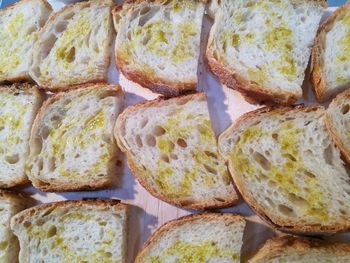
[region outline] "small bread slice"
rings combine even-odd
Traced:
[[[0,82],[7,81],[12,81],[31,80],[29,74],[29,70],[32,60],[34,44],[38,36],[38,32],[45,23],[52,11],[50,4],[45,0],[22,0],[17,3],[0,10]]]
[[[248,263],[276,263],[280,262],[299,263],[316,263],[323,262],[346,263],[350,261],[350,244],[342,243],[327,242],[314,239],[301,238],[290,236],[281,236],[267,241],[254,257]]]
[[[23,184],[28,182],[28,178],[25,174],[25,165],[29,152],[29,144],[28,142],[32,125],[35,117],[43,101],[43,94],[39,91],[37,87],[27,84],[14,84],[11,86],[0,86],[0,188],[7,188]]]
[[[110,58],[110,50],[113,37],[113,29],[111,11],[111,7],[108,3],[101,1],[89,1],[70,5],[63,8],[51,16],[41,31],[39,38],[34,47],[33,62],[30,73],[34,80],[42,87],[53,91],[69,89],[79,84],[88,83],[106,82]]]
[[[19,259],[20,263],[39,262],[50,262],[54,263],[65,262],[126,262],[127,211],[127,205],[123,204],[118,200],[107,200],[90,199],[79,201],[65,201],[46,204],[37,206],[23,211],[13,217],[11,221],[11,227],[20,242],[20,248]]]
[[[246,224],[245,220],[242,216],[233,214],[205,213],[207,214],[197,214],[184,217],[169,222],[162,226],[152,235],[136,258],[135,263],[165,262],[169,263],[182,262],[220,262],[224,263],[235,262],[240,262],[240,258],[243,234]]]
[[[18,261],[19,246],[18,241],[16,237],[13,233],[10,227],[10,221],[11,217],[27,207],[28,200],[19,194],[11,192],[0,190],[0,261],[4,263],[17,263]]]
[[[327,131],[325,123],[325,111],[323,107],[314,106],[306,107],[300,106],[293,108],[284,107],[278,108],[264,108],[245,114],[239,119],[219,137],[219,150],[222,155],[228,161],[229,169],[242,196],[247,202],[263,219],[283,230],[293,232],[336,232],[350,229],[350,190],[349,175],[340,156],[340,152],[334,145]]]
[[[207,50],[207,58],[212,71],[218,76],[221,82],[230,87],[236,89],[256,101],[266,101],[284,104],[291,104],[302,96],[302,85],[310,55],[313,41],[327,1],[318,0],[304,1],[295,0],[267,1],[225,0],[214,0],[212,5],[215,21],[211,30]]]
[[[117,33],[115,52],[116,56],[116,65],[125,77],[150,89],[154,92],[162,94],[167,97],[175,96],[185,93],[196,90],[198,61],[200,52],[200,44],[201,28],[205,5],[204,1],[197,0],[189,1],[185,0],[155,1],[139,1],[129,0],[121,7],[114,9],[114,20]]]
[[[326,117],[326,121],[327,127],[334,141],[342,153],[347,162],[350,163],[350,90],[346,90],[340,94],[332,101],[327,110]]]
[[[123,107],[123,94],[120,86],[99,84],[67,92],[59,93],[47,100],[39,111],[32,128],[30,140],[30,154],[27,164],[27,174],[33,185],[43,191],[69,191],[109,187],[115,184],[120,173],[119,168],[121,164],[119,151],[113,136],[113,129],[117,116]]]
[[[323,102],[329,100],[337,94],[350,86],[350,50],[349,46],[350,30],[350,3],[349,0],[346,4],[340,7],[325,20],[319,29],[317,34],[312,53],[311,81],[313,85],[315,94],[318,101]]]
[[[166,100],[159,99],[138,104],[127,108],[117,119],[115,130],[115,136],[120,147],[127,155],[129,167],[142,185],[153,195],[162,200],[175,205],[195,209],[205,209],[231,206],[239,200],[224,162],[218,156],[216,139],[211,125],[205,93],[199,93]]]

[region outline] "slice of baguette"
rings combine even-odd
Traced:
[[[159,99],[142,103],[128,108],[118,117],[115,128],[115,136],[120,147],[127,155],[129,167],[142,185],[153,195],[162,200],[175,205],[195,209],[205,209],[231,206],[237,202],[238,198],[224,162],[218,156],[216,140],[210,121],[206,98],[204,92],[166,100]]]
[[[121,171],[117,168],[121,165],[120,154],[113,136],[113,129],[117,115],[121,110],[123,103],[123,93],[119,86],[100,84],[63,93],[59,93],[46,101],[36,117],[32,130],[30,140],[30,154],[27,164],[27,174],[33,185],[43,191],[68,191],[109,187],[115,184]]]
[[[13,217],[11,221],[11,228],[18,237],[20,244],[20,248],[19,259],[20,263],[39,262],[48,262],[52,263],[67,262],[126,262],[127,210],[127,205],[123,204],[118,200],[107,200],[89,199],[91,200],[57,202],[48,204],[40,205],[23,211]]]
[[[155,92],[163,94],[167,97],[176,96],[181,94],[196,90],[198,61],[200,52],[200,39],[202,22],[205,6],[204,1],[196,0],[192,1],[182,0],[175,0],[165,1],[161,0],[151,1],[129,0],[121,7],[114,9],[114,17],[115,27],[117,34],[115,51],[116,55],[116,64],[119,70],[129,79]]]
[[[32,62],[33,50],[34,44],[37,39],[38,32],[45,23],[52,11],[50,4],[45,0],[22,0],[17,3],[0,10],[0,82],[7,81],[12,81],[31,80],[29,73],[29,69]]]
[[[284,104],[291,104],[302,96],[302,85],[305,75],[304,73],[308,63],[311,51],[310,47],[316,34],[319,23],[326,5],[326,1],[319,0],[303,1],[295,0],[267,1],[225,0],[214,0],[212,6],[215,21],[211,30],[207,50],[207,57],[211,69],[224,84],[241,92],[247,97],[251,97],[255,101],[266,101]]]
[[[350,90],[346,90],[340,94],[332,101],[327,110],[326,117],[326,124],[329,131],[335,143],[341,151],[345,159],[350,163]]]
[[[325,111],[322,107],[314,106],[306,107],[301,106],[294,108],[264,108],[245,114],[219,137],[219,151],[228,162],[230,171],[239,190],[246,201],[262,218],[285,231],[296,232],[336,232],[350,229],[350,188],[349,175],[340,156],[340,152],[333,144],[325,126]]]
[[[161,227],[152,235],[136,258],[135,263],[140,263],[165,262],[169,263],[182,262],[218,262],[223,263],[240,262],[240,258],[243,234],[246,223],[242,216],[231,214],[225,214],[207,213],[205,214],[197,214],[184,217],[167,223]]]
[[[26,183],[29,181],[25,173],[25,165],[29,152],[29,144],[28,142],[32,125],[35,117],[43,101],[43,94],[39,91],[37,87],[27,84],[14,84],[11,86],[0,86],[0,188],[7,188]]]
[[[315,94],[318,101],[323,102],[333,97],[338,93],[349,87],[350,87],[350,50],[349,46],[350,30],[350,0],[346,4],[340,7],[325,20],[319,29],[317,34],[312,53],[311,81],[313,85]]]
[[[6,191],[0,190],[0,261],[4,263],[18,263],[19,244],[16,237],[13,233],[10,227],[10,221],[11,217],[27,207],[28,200],[19,194],[14,193]]]
[[[289,236],[281,236],[267,241],[254,257],[248,262],[253,263],[276,263],[280,262],[301,263],[316,263],[323,262],[346,263],[350,261],[350,244],[329,242],[312,239],[300,238]]]
[[[110,51],[113,35],[113,28],[110,4],[100,1],[93,1],[77,3],[67,6],[51,16],[41,31],[39,38],[34,47],[33,62],[30,73],[33,78],[39,85],[52,91],[69,89],[73,86],[84,83],[89,83],[106,82],[110,58]]]

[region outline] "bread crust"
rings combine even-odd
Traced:
[[[331,97],[335,95],[334,92],[326,92],[329,88],[326,84],[324,69],[324,58],[323,56],[325,48],[325,42],[326,34],[332,29],[334,25],[350,7],[350,1],[348,1],[340,7],[329,16],[325,20],[320,26],[317,33],[313,46],[311,56],[311,75],[310,79],[313,87],[314,93],[318,102],[323,102],[327,100]],[[344,86],[344,89],[350,86]]]
[[[142,260],[149,252],[152,248],[152,246],[156,246],[159,241],[170,232],[175,229],[180,227],[183,225],[202,220],[202,221],[209,222],[221,221],[227,224],[233,223],[235,222],[244,223],[245,221],[244,217],[240,215],[236,214],[222,213],[201,213],[199,214],[193,214],[186,216],[178,218],[179,219],[172,220],[164,224],[154,232],[151,236],[145,243],[143,247],[135,259],[135,263],[139,263],[143,261]]]
[[[260,204],[256,202],[254,198],[246,188],[240,176],[236,176],[236,174],[232,166],[229,161],[228,167],[237,188],[246,202],[256,213],[263,220],[270,225],[278,229],[286,232],[297,233],[333,233],[344,232],[350,229],[350,224],[344,225],[344,223],[340,223],[328,226],[322,226],[299,224],[295,222],[291,222],[277,218],[272,219],[265,213],[264,209]],[[323,106],[309,106],[299,105],[294,107],[290,106],[290,107],[285,106],[267,107],[261,108],[251,112],[245,114],[241,117],[219,136],[219,141],[224,138],[243,125],[252,118],[256,118],[263,114],[266,114],[272,112],[282,114],[291,111],[302,111],[306,112],[317,111],[325,111]],[[219,144],[219,153],[222,154],[222,150]],[[226,161],[228,161],[226,157]]]
[[[309,253],[313,249],[321,249],[330,254],[345,255],[350,255],[350,244],[342,243],[331,243],[320,240],[308,238],[304,238],[291,236],[280,236],[269,240],[261,247],[257,253],[249,262],[263,262],[274,258],[282,254],[287,254],[289,249],[300,254],[305,253]]]
[[[58,192],[77,191],[94,190],[104,188],[110,188],[114,186],[115,178],[111,176],[101,179],[93,181],[87,182],[83,185],[80,182],[76,184],[57,182],[59,183],[46,183],[41,181],[34,177],[29,176],[29,178],[35,187],[39,189],[44,192]],[[39,129],[43,118],[46,112],[48,107],[66,95],[71,92],[75,92],[86,91],[95,89],[104,88],[108,92],[114,93],[116,97],[125,96],[120,86],[117,84],[109,85],[97,84],[95,85],[79,85],[79,88],[71,91],[66,91],[58,93],[53,96],[44,102],[37,115],[32,126],[31,133],[30,142],[31,142]]]
[[[197,202],[195,203],[191,202],[187,199],[183,200],[179,199],[173,199],[165,196],[161,194],[144,179],[147,172],[142,171],[139,167],[135,162],[133,157],[131,153],[131,149],[127,146],[123,139],[122,133],[124,132],[123,125],[128,116],[141,107],[150,107],[163,103],[167,104],[167,100],[163,98],[159,98],[149,101],[145,101],[128,107],[117,119],[114,131],[114,136],[120,149],[127,155],[127,159],[128,165],[133,174],[137,179],[142,186],[152,195],[161,200],[179,207],[202,210],[205,209],[211,209],[231,207],[239,202],[239,197],[236,195],[228,196],[225,201],[211,200],[203,200],[203,202]],[[196,99],[203,100],[207,99],[204,93],[196,93],[194,94],[177,97],[176,100],[182,104],[190,100]],[[232,187],[234,192],[234,186],[232,186]],[[171,100],[168,101],[171,103]]]

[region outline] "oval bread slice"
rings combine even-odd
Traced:
[[[350,184],[349,175],[343,162],[340,157],[340,152],[334,145],[327,131],[325,123],[325,109],[316,106],[304,107],[300,106],[295,108],[265,108],[245,114],[239,119],[219,137],[219,151],[228,162],[230,171],[239,190],[245,200],[263,219],[283,230],[294,232],[335,232],[348,230],[350,226]]]

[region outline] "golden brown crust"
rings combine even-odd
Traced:
[[[313,88],[317,101],[322,102],[326,101],[329,97],[335,95],[326,91],[331,87],[327,87],[325,78],[326,78],[324,70],[324,59],[323,54],[324,54],[326,34],[331,30],[336,22],[341,19],[350,7],[350,0],[347,3],[340,7],[328,17],[324,21],[319,28],[313,45],[311,57],[311,77],[310,77]]]
[[[168,222],[164,224],[154,232],[150,238],[146,241],[143,247],[135,259],[135,263],[139,263],[143,261],[142,260],[152,247],[152,246],[157,244],[163,237],[177,228],[181,227],[181,226],[186,224],[190,224],[196,221],[214,222],[217,221],[224,222],[227,224],[236,223],[234,222],[244,223],[245,221],[244,217],[240,215],[236,214],[220,213],[201,213],[199,214],[193,214],[176,219]]]
[[[146,180],[147,172],[140,168],[138,164],[136,164],[132,155],[130,149],[123,141],[123,134],[124,130],[123,125],[128,117],[128,116],[134,114],[132,113],[141,107],[150,107],[159,105],[159,103],[172,103],[173,100],[176,100],[183,104],[188,101],[196,99],[203,100],[207,99],[204,93],[196,93],[191,95],[181,96],[176,98],[170,99],[158,98],[154,100],[142,102],[135,105],[130,106],[126,109],[124,111],[117,119],[116,124],[114,130],[114,136],[120,149],[124,152],[127,156],[128,165],[133,174],[144,188],[151,194],[157,198],[161,200],[179,207],[202,210],[205,209],[213,209],[230,207],[238,203],[239,199],[237,195],[228,196],[225,201],[211,200],[203,200],[203,202],[191,202],[188,198],[180,199],[176,199],[167,197],[163,195],[154,187],[149,184]]]

